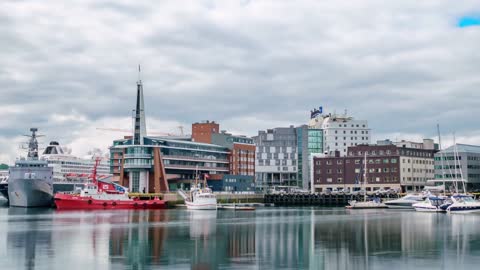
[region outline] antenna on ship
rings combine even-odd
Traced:
[[[22,149],[28,150],[27,159],[32,160],[38,160],[39,157],[38,152],[39,151],[37,138],[39,137],[43,137],[45,135],[37,135],[36,133],[38,130],[38,128],[30,128],[30,131],[33,133],[30,135],[23,135],[25,136],[30,138],[30,139],[27,144],[28,144],[28,147],[22,147]]]

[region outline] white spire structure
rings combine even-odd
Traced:
[[[135,116],[134,139],[134,145],[143,145],[144,141],[143,138],[147,135],[146,132],[146,124],[144,107],[143,86],[142,82],[140,78],[140,74],[141,70],[139,64],[139,75],[137,83],[137,99],[135,112]]]

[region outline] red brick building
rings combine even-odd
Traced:
[[[201,123],[192,123],[192,141],[213,144],[226,147],[231,150],[229,154],[230,168],[229,174],[234,175],[242,175],[255,176],[255,145],[252,139],[245,136],[241,136],[233,135],[224,131],[220,132],[220,125],[214,121],[208,121],[208,120]]]
[[[207,143],[212,143],[212,134],[216,134],[220,132],[219,129],[219,124],[214,121],[211,121],[207,120],[201,123],[193,123],[192,126],[192,141],[196,142]]]
[[[315,157],[313,161],[313,179],[315,190],[321,192],[328,188],[351,188],[358,187],[366,182],[368,191],[382,188],[386,189],[391,188],[401,188],[405,191],[423,187],[426,180],[433,177],[433,155],[436,150],[430,149],[418,149],[402,147],[392,144],[385,145],[361,145],[348,147],[347,156],[341,158],[338,152],[335,156],[319,157]],[[366,155],[366,173],[365,170],[365,153]],[[412,175],[417,177],[410,177]]]

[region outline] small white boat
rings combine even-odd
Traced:
[[[382,203],[380,198],[375,198],[368,200],[367,199],[367,195],[365,192],[364,197],[364,201],[360,201],[352,200],[348,202],[350,204],[345,208],[350,209],[368,209],[383,208],[387,208],[387,206],[383,203]],[[366,185],[367,173],[367,153],[365,150],[364,161],[364,172],[363,176],[364,180],[364,184]]]
[[[445,202],[445,198],[434,196],[429,196],[431,197],[427,197],[424,201],[411,205],[415,208],[416,211],[421,212],[445,212],[445,211],[442,206]]]
[[[384,203],[388,208],[393,209],[414,209],[413,204],[415,204],[423,201],[425,197],[425,196],[418,194],[407,194],[407,195],[401,198],[393,200],[388,201]]]
[[[446,206],[446,211],[449,213],[467,213],[480,212],[480,202],[473,199],[473,197],[465,194],[458,194],[450,197],[451,202],[449,204],[447,208]]]
[[[187,209],[194,210],[217,210],[217,202],[216,195],[212,191],[207,185],[207,177],[208,176],[204,175],[204,179],[203,188],[199,182],[198,184],[198,177],[196,177],[195,185],[192,188],[189,195],[185,197],[185,202]]]
[[[217,201],[216,197],[213,193],[210,188],[194,188],[191,192],[191,200],[186,200],[185,203],[187,207],[187,209],[196,210],[216,210],[217,208]]]
[[[383,203],[382,203],[380,199],[376,198],[375,199],[367,201],[357,201],[355,200],[349,201],[349,205],[345,208],[352,209],[363,209],[382,208],[387,208],[387,206]]]

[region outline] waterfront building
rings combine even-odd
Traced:
[[[206,121],[194,123],[192,125],[192,141],[197,142],[208,143],[212,143],[212,134],[217,134],[220,132],[220,128],[219,124],[214,121],[212,121],[206,120]]]
[[[215,191],[254,191],[254,147],[252,139],[242,138],[225,133],[214,138],[220,144],[212,144],[212,133],[218,133],[219,124],[210,121],[204,125],[200,123],[193,123],[192,128],[192,138],[164,136],[148,136],[146,132],[142,82],[138,80],[137,85],[137,98],[135,114],[135,126],[133,136],[128,136],[122,139],[115,140],[110,148],[110,171],[119,184],[128,187],[130,192],[144,192],[149,193],[169,191],[180,189],[189,189],[197,176],[201,178],[206,174],[208,185]],[[220,138],[224,139],[223,144]]]
[[[455,144],[435,154],[435,179],[465,179],[467,184],[467,189],[472,190],[472,189],[476,190],[480,189],[480,146],[463,144]]]
[[[302,166],[298,159],[299,155],[298,139],[303,140],[308,135],[305,133],[300,135],[299,130],[305,131],[306,127],[295,128],[293,125],[289,127],[280,127],[263,131],[259,131],[258,135],[253,137],[256,147],[256,159],[255,163],[256,175],[256,183],[258,188],[263,189],[274,186],[301,186],[302,180],[298,174],[298,166]]]
[[[257,187],[290,186],[299,187],[305,189],[310,189],[310,178],[311,174],[310,166],[312,154],[319,154],[323,152],[323,132],[321,129],[311,128],[306,125],[302,125],[297,127],[291,126],[287,128],[280,127],[263,131],[259,131],[258,136],[254,137],[257,152],[256,157],[256,175]]]
[[[311,128],[323,130],[323,152],[333,152],[338,151],[341,156],[346,156],[348,147],[364,144],[369,144],[371,139],[371,130],[369,129],[367,120],[358,120],[353,117],[348,115],[346,111],[344,114],[322,114],[322,108],[311,111],[311,118],[308,125]]]
[[[379,189],[397,189],[401,188],[403,191],[418,190],[422,189],[425,185],[427,180],[432,179],[434,175],[434,154],[436,151],[432,140],[426,138],[423,143],[416,143],[403,141],[396,143],[386,141],[382,141],[375,145],[359,145],[348,148],[347,156],[341,156],[339,150],[332,155],[313,158],[313,179],[314,191],[319,192],[335,188],[358,188],[361,184],[365,183],[364,172],[365,163],[364,163],[366,153],[367,157],[367,168],[366,175],[367,191]],[[416,145],[416,148],[406,148],[412,145]]]

